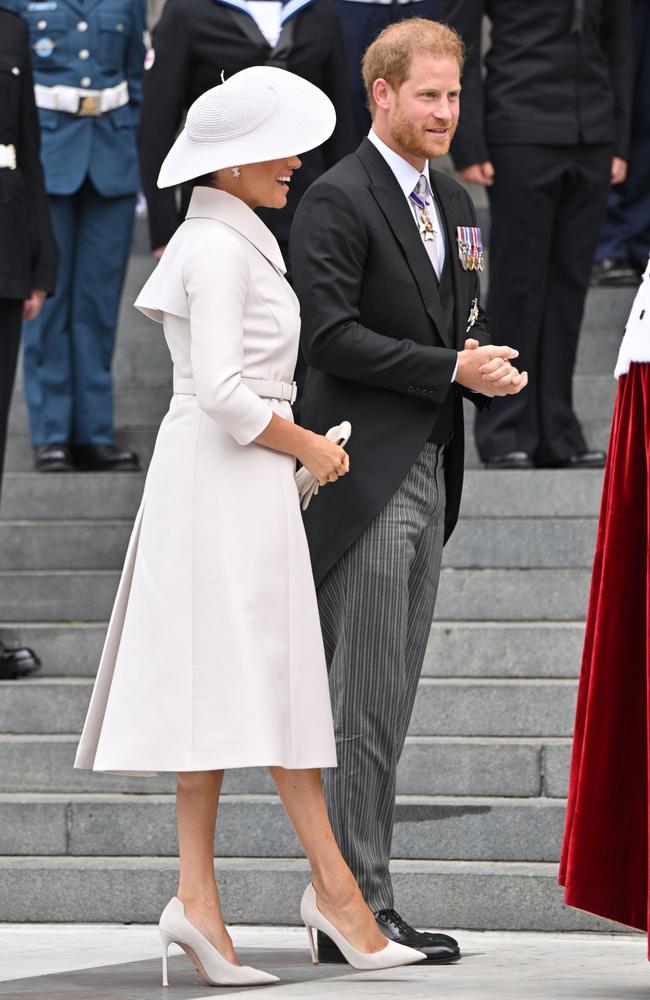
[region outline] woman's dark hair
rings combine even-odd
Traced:
[[[193,190],[196,186],[202,186],[216,188],[214,181],[214,172],[210,172],[199,177],[194,178],[187,181],[182,184],[183,193],[190,198]]]

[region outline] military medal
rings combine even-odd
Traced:
[[[477,320],[479,315],[478,301],[476,297],[472,300],[472,304],[468,318],[468,323],[466,331],[466,334],[470,332],[471,329]]]
[[[420,217],[418,221],[420,235],[426,240],[435,240],[435,229],[429,213],[429,206],[413,191],[409,197],[418,208],[420,212]]]
[[[479,227],[469,227],[459,226],[457,229],[457,236],[459,260],[464,270],[476,271],[483,271],[485,266],[484,253],[481,230]]]

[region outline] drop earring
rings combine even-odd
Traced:
[[[232,169],[232,173],[235,178],[239,178],[241,175],[240,171],[238,167],[233,167]]]

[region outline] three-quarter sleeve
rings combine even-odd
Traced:
[[[217,234],[205,232],[183,266],[183,279],[188,298],[191,339],[191,361],[196,395],[200,409],[233,436],[240,445],[246,445],[255,440],[272,419],[272,409],[242,382],[244,319],[250,279],[246,249],[240,237],[225,229]]]

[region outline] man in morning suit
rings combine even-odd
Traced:
[[[32,319],[38,315],[47,296],[55,290],[58,253],[52,230],[40,156],[40,135],[34,95],[27,27],[25,20],[0,6],[0,79],[2,83],[2,102],[0,120],[0,485],[1,489],[8,418],[20,343],[22,317]],[[41,661],[27,648],[9,649],[0,639],[0,679],[24,677],[38,669]]]
[[[439,23],[416,17],[388,27],[367,50],[362,67],[374,126],[359,148],[312,185],[297,210],[291,237],[291,252],[302,315],[302,346],[309,366],[301,411],[304,425],[322,432],[343,419],[351,421],[351,473],[332,490],[323,489],[307,510],[305,521],[312,559],[329,670],[339,766],[323,775],[330,816],[340,847],[385,935],[425,951],[430,961],[455,961],[461,954],[453,937],[416,932],[394,909],[389,868],[397,767],[409,724],[434,608],[443,543],[457,520],[463,473],[463,395],[482,407],[490,396],[520,392],[528,379],[509,364],[517,351],[489,344],[487,320],[479,304],[480,237],[471,200],[455,181],[429,169],[431,160],[446,153],[458,120],[462,42],[456,33]],[[333,943],[319,937],[321,960],[339,959]]]

